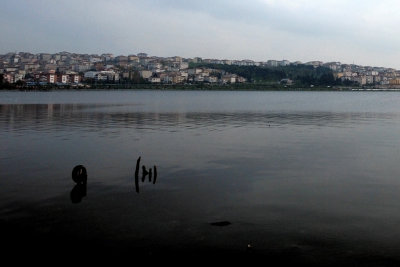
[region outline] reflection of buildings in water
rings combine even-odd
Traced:
[[[144,131],[155,130],[159,131],[182,128],[196,129],[202,127],[224,127],[228,125],[243,127],[253,125],[259,127],[295,125],[342,126],[344,126],[379,119],[385,120],[391,119],[398,114],[392,113],[350,112],[314,112],[310,111],[288,112],[216,112],[212,113],[206,112],[138,112],[134,106],[113,104],[8,104],[0,106],[0,126],[7,130],[19,129],[29,127],[29,129],[46,130],[61,126],[66,127],[71,126],[75,128],[82,124],[86,127],[78,128],[82,131],[103,130],[109,130],[110,126],[128,128],[134,128],[138,131]]]
[[[48,104],[47,107],[47,117],[49,118],[53,117],[54,105],[55,104]]]
[[[176,121],[178,124],[182,124],[186,123],[186,113],[184,112],[180,112],[182,113],[177,113],[176,116]]]

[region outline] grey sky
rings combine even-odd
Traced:
[[[213,58],[226,59],[250,59],[261,61],[272,59],[282,59],[306,61],[317,60],[378,66],[392,67],[400,69],[400,37],[398,28],[400,24],[400,1],[394,0],[250,0],[243,1],[233,0],[208,0],[196,1],[174,0],[115,0],[111,1],[99,0],[93,1],[71,0],[67,1],[43,0],[2,0],[0,22],[0,53],[23,51],[37,53],[67,51],[81,53],[103,53],[108,52],[118,55],[135,54],[139,52],[146,52],[151,55]]]

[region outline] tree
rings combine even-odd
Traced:
[[[144,81],[142,77],[140,75],[139,71],[135,70],[132,74],[132,75],[131,79],[133,83],[139,84],[140,83],[144,83]]]
[[[21,80],[18,80],[15,84],[17,88],[20,88],[24,86],[25,84],[25,82]]]
[[[4,75],[2,74],[0,74],[0,88],[5,88],[4,77]]]

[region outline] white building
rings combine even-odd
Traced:
[[[187,72],[189,75],[194,75],[199,74],[203,72],[203,70],[199,68],[194,68],[196,69],[188,69]]]
[[[149,81],[152,83],[161,83],[161,81],[160,77],[152,77],[148,79],[150,80]]]
[[[208,77],[204,77],[204,81],[207,82],[212,83],[216,83],[218,82],[218,78],[214,76],[206,76]]]
[[[277,67],[278,65],[278,61],[276,60],[268,60],[267,63],[268,66],[271,67]]]
[[[189,65],[189,63],[187,62],[181,62],[180,64],[180,68],[181,70],[186,69],[188,69]]]
[[[140,73],[140,75],[143,79],[147,79],[151,77],[153,74],[153,72],[149,70],[142,70],[138,72]]]
[[[68,76],[70,75],[68,75],[64,74],[60,75],[60,80],[58,81],[64,84],[68,83],[68,79],[69,77]]]
[[[280,66],[286,66],[290,65],[290,61],[286,60],[281,60],[283,61],[279,61],[278,64]]]

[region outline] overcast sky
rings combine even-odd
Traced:
[[[300,61],[304,62],[313,60],[330,61],[339,61],[343,63],[400,68],[400,1],[396,0],[218,0],[189,1],[185,0],[95,0],[70,0],[66,1],[48,0],[1,0],[0,17],[0,53],[15,52],[48,52],[53,53],[63,51],[100,54],[108,52],[117,55],[137,54],[142,51],[155,56],[174,56],[228,59],[250,59],[258,61],[265,61],[269,59]]]

